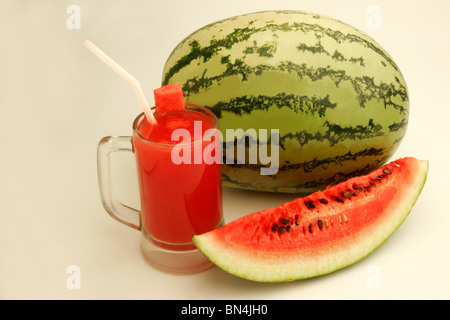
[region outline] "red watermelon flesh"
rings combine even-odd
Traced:
[[[167,112],[181,110],[185,109],[185,104],[183,92],[180,83],[175,83],[166,85],[154,90],[154,95],[156,111],[160,114],[167,113]]]
[[[260,211],[239,218],[216,230],[193,237],[195,244],[211,261],[229,273],[254,281],[273,282],[287,281],[312,277],[329,273],[343,268],[360,260],[378,247],[400,226],[411,210],[419,195],[426,180],[428,169],[428,162],[410,158],[405,158],[387,164],[367,175],[353,178],[339,184],[298,199],[275,208]]]

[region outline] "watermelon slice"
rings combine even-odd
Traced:
[[[277,282],[308,278],[329,273],[353,264],[369,254],[383,243],[402,223],[409,213],[423,188],[428,173],[428,162],[410,158],[404,158],[385,165],[365,176],[356,177],[331,187],[272,209],[263,210],[239,218],[216,230],[193,237],[194,243],[212,262],[229,273],[251,280],[265,282]]]
[[[155,101],[156,111],[161,114],[166,113],[172,111],[181,110],[185,109],[185,104],[183,92],[180,83],[170,84],[166,85],[154,90],[154,97]]]

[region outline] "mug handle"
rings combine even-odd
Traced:
[[[111,181],[111,162],[110,155],[115,152],[125,151],[126,152],[133,152],[132,137],[128,136],[108,136],[101,139],[99,142],[97,150],[97,166],[99,189],[103,206],[110,216],[122,223],[137,230],[141,230],[140,217],[140,211],[124,204],[117,199],[113,193]]]

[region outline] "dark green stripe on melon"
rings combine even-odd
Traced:
[[[283,142],[287,139],[292,139],[298,141],[301,147],[311,141],[327,141],[331,147],[332,146],[339,142],[349,139],[354,140],[360,140],[385,135],[382,131],[382,126],[373,122],[372,118],[367,125],[358,125],[354,127],[343,127],[337,124],[333,124],[325,121],[324,125],[327,129],[325,133],[317,132],[313,133],[305,131],[301,131],[296,133],[290,133],[281,137],[280,138],[280,145],[283,146]]]
[[[227,101],[221,101],[212,106],[206,106],[215,113],[215,115],[220,119],[222,112],[229,112],[239,116],[243,114],[250,114],[256,110],[262,110],[266,111],[270,108],[274,106],[278,108],[289,108],[298,113],[304,113],[324,117],[327,109],[333,109],[336,107],[336,103],[332,103],[329,99],[329,95],[327,95],[322,98],[314,96],[301,96],[293,94],[287,94],[284,92],[271,96],[265,95],[236,97]]]
[[[282,185],[282,187],[274,186],[269,189],[265,189],[260,185],[256,183],[248,182],[243,182],[239,179],[234,179],[225,173],[222,174],[223,180],[226,186],[230,187],[234,186],[243,189],[267,191],[281,192],[304,193],[310,193],[303,190],[308,190],[312,189],[321,190],[327,186],[342,182],[356,176],[368,174],[370,172],[376,169],[378,167],[375,165],[366,165],[365,167],[361,168],[348,172],[336,172],[333,176],[326,178],[319,179],[315,179],[311,181],[305,181],[301,183],[289,185]],[[234,165],[230,165],[230,167],[241,166],[243,165],[236,164]],[[252,171],[255,168],[251,168]]]
[[[349,82],[352,86],[357,97],[360,106],[364,107],[367,102],[372,99],[382,100],[385,107],[389,106],[399,110],[402,115],[407,111],[403,103],[408,100],[406,87],[399,83],[398,87],[393,84],[389,84],[382,82],[379,84],[375,84],[373,77],[367,76],[357,77],[353,77],[347,74],[345,70],[341,69],[332,69],[330,66],[317,68],[317,69],[306,64],[299,65],[292,62],[283,62],[276,66],[266,65],[259,65],[255,67],[251,67],[245,64],[244,60],[237,59],[233,62],[227,62],[226,70],[222,74],[211,77],[206,77],[204,72],[200,77],[195,77],[186,80],[182,87],[186,97],[199,93],[200,90],[205,90],[219,83],[223,79],[230,76],[239,76],[242,82],[248,81],[249,75],[254,75],[259,76],[268,71],[277,71],[296,74],[299,79],[308,78],[314,82],[328,78],[338,87],[344,82]],[[399,97],[402,103],[395,102],[395,97]]]
[[[278,172],[302,169],[303,172],[307,173],[311,172],[317,168],[325,166],[332,164],[341,164],[346,161],[354,161],[361,157],[385,157],[385,150],[382,148],[371,148],[369,149],[365,149],[355,153],[348,152],[346,154],[333,157],[325,158],[316,158],[312,160],[301,163],[296,163],[292,164],[288,162],[279,166]],[[259,171],[261,167],[267,167],[267,165],[256,165],[244,163],[242,164],[235,163],[228,165],[233,168],[246,168],[251,170],[255,170]],[[226,161],[226,155],[224,155],[224,164]],[[362,172],[366,173],[368,172],[365,168]],[[375,167],[367,169],[371,170],[375,169]],[[350,176],[354,174],[352,173]]]

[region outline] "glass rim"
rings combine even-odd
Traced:
[[[159,142],[148,139],[141,135],[138,129],[138,125],[145,116],[144,112],[142,112],[134,119],[132,127],[134,136],[136,136],[143,142],[150,145],[165,147],[169,147],[173,148],[176,145],[191,145],[195,143],[202,142],[210,142],[210,140],[203,141],[205,138],[209,138],[216,134],[219,129],[219,123],[217,117],[209,109],[194,104],[186,103],[185,106],[193,108],[189,110],[195,109],[193,110],[198,109],[204,113],[213,120],[213,126],[210,131],[206,136],[202,136],[199,138],[188,142],[168,143]],[[152,107],[151,110],[156,110],[156,107]]]

